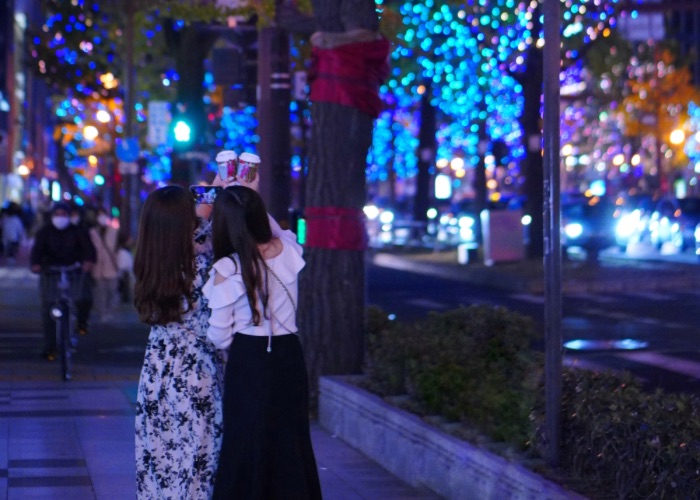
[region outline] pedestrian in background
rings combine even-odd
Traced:
[[[99,208],[97,212],[96,224],[90,231],[90,236],[97,253],[96,263],[92,270],[92,274],[94,281],[94,301],[95,313],[99,322],[104,323],[112,320],[114,308],[118,305],[118,280],[119,270],[117,260],[118,229],[111,225],[111,220],[104,208]]]
[[[55,292],[52,288],[55,284],[55,280],[49,279],[46,273],[51,266],[68,266],[81,262],[83,272],[90,272],[94,259],[95,251],[89,238],[85,238],[76,227],[71,225],[70,218],[70,207],[63,203],[56,203],[51,211],[50,218],[39,231],[36,236],[30,254],[30,260],[31,272],[40,273],[40,289],[43,331],[44,335],[44,349],[41,356],[48,360],[52,361],[56,359],[56,334],[54,321],[50,314],[50,309],[55,297]]]
[[[296,325],[296,307],[298,291],[298,274],[304,266],[301,247],[292,231],[282,231],[274,221],[274,233],[261,197],[255,190],[245,186],[232,186],[218,194],[214,206],[212,235],[215,263],[203,291],[212,310],[207,335],[218,348],[228,350],[224,398],[224,437],[213,498],[306,500],[322,498],[309,427],[307,373]]]
[[[15,203],[10,203],[3,211],[2,234],[2,242],[4,251],[4,255],[8,264],[12,264],[16,263],[17,256],[20,245],[26,236],[24,227],[20,216],[22,213],[20,206]]]
[[[80,292],[75,302],[76,306],[76,316],[78,332],[81,336],[88,333],[90,312],[93,304],[93,278],[91,272],[86,272],[81,276],[80,285]],[[91,252],[90,257],[90,261],[95,262],[97,257],[95,247],[92,241],[88,227],[84,220],[84,216],[80,207],[74,205],[71,209],[70,218],[71,225],[79,232],[82,238],[86,239],[89,245],[87,245]]]
[[[129,243],[130,239],[128,235],[124,234],[120,234],[118,239],[117,262],[119,274],[118,277],[118,292],[121,303],[126,304],[130,302],[133,292],[133,257],[131,252]]]
[[[221,405],[225,356],[206,337],[209,308],[201,289],[207,277],[212,261],[209,217],[211,205],[195,203],[190,192],[178,186],[167,186],[152,192],[145,201],[142,211],[134,261],[135,288],[134,301],[140,319],[151,326],[138,388],[136,411],[136,463],[137,497],[141,499],[211,499],[221,442],[223,423]],[[217,176],[214,184],[225,185]]]

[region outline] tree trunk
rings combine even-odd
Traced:
[[[413,219],[417,222],[427,222],[427,211],[430,207],[431,198],[430,193],[431,177],[431,169],[435,165],[436,147],[436,108],[431,104],[432,87],[430,80],[424,83],[426,89],[421,99],[420,106],[420,120],[418,154],[418,170],[416,180],[416,189],[413,207]]]
[[[519,80],[523,87],[524,106],[522,115],[520,120],[523,132],[526,155],[523,165],[523,170],[525,174],[525,188],[527,199],[525,206],[525,213],[531,216],[531,223],[529,229],[529,240],[528,257],[542,257],[544,253],[544,232],[543,209],[544,202],[543,181],[543,160],[541,152],[541,134],[542,130],[540,112],[543,79],[542,50],[537,48],[533,45],[528,52],[526,69]]]
[[[305,253],[306,267],[301,276],[298,318],[309,372],[311,402],[315,405],[319,374],[357,373],[361,368],[364,346],[365,314],[365,265],[363,250],[341,250],[307,247]],[[373,118],[355,108],[332,103],[314,102],[311,108],[312,125],[309,149],[309,169],[306,184],[306,207],[343,207],[361,211],[365,201],[367,152],[371,144]],[[354,0],[330,1],[314,0],[314,10],[319,31],[337,33],[357,28],[364,28],[376,31],[378,24],[373,0]]]

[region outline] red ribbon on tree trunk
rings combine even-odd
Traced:
[[[306,207],[304,211],[306,222],[306,246],[308,247],[338,250],[365,250],[367,246],[367,236],[365,226],[365,219],[363,211],[359,209],[340,207]]]
[[[375,118],[379,115],[382,104],[377,91],[389,72],[388,59],[390,43],[384,38],[372,41],[346,44],[330,49],[321,49],[316,47],[312,48],[312,67],[310,73],[311,83],[310,100],[314,102],[328,102],[353,107]]]

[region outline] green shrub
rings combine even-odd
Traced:
[[[607,491],[617,498],[676,498],[683,499],[700,498],[700,402],[696,397],[680,394],[667,394],[661,391],[647,393],[629,375],[621,376],[577,370],[565,370],[563,377],[562,410],[562,466],[589,483],[595,483],[601,491]],[[541,412],[539,418],[540,424],[544,416]]]
[[[430,413],[441,415],[449,420],[467,422],[496,440],[510,442],[522,446],[530,434],[529,416],[534,405],[535,389],[541,370],[541,356],[529,348],[536,334],[531,320],[502,308],[487,306],[473,306],[442,313],[431,313],[428,318],[414,325],[404,325],[391,322],[378,310],[371,310],[367,343],[366,373],[371,381],[371,387],[384,395],[408,393]]]
[[[364,367],[364,372],[369,378],[370,391],[386,396],[401,394],[405,394],[405,344],[402,325],[390,320],[385,312],[375,307],[369,307],[367,313],[367,332],[365,341],[366,353]]]
[[[368,315],[367,354],[364,366],[370,389],[382,395],[408,394],[411,398],[410,408],[472,426],[492,439],[522,446],[529,437],[535,451],[544,449],[544,393],[541,374],[542,355],[530,348],[537,335],[531,320],[501,308],[486,306],[472,306],[442,313],[431,313],[427,319],[411,325],[390,321],[381,309],[371,308]],[[700,499],[700,400],[695,396],[646,391],[628,375],[621,376],[578,370],[564,369],[562,385],[562,423],[561,466],[563,475],[579,486],[586,485],[586,494],[593,498],[643,498]]]

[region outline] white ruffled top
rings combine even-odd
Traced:
[[[240,263],[237,254],[222,258],[215,262],[209,274],[209,279],[202,289],[211,310],[207,333],[208,337],[218,349],[227,349],[232,341],[235,333],[257,336],[278,336],[297,332],[295,306],[298,302],[298,274],[305,265],[302,255],[303,249],[296,241],[296,236],[291,230],[282,231],[273,227],[273,234],[281,239],[283,247],[281,253],[275,257],[265,260],[266,264],[279,277],[294,301],[293,305],[286,291],[271,272],[267,272],[269,294],[267,319],[263,316],[262,300],[258,297],[257,309],[261,312],[261,325],[254,325],[240,269]],[[216,272],[225,279],[218,284],[214,284]]]

